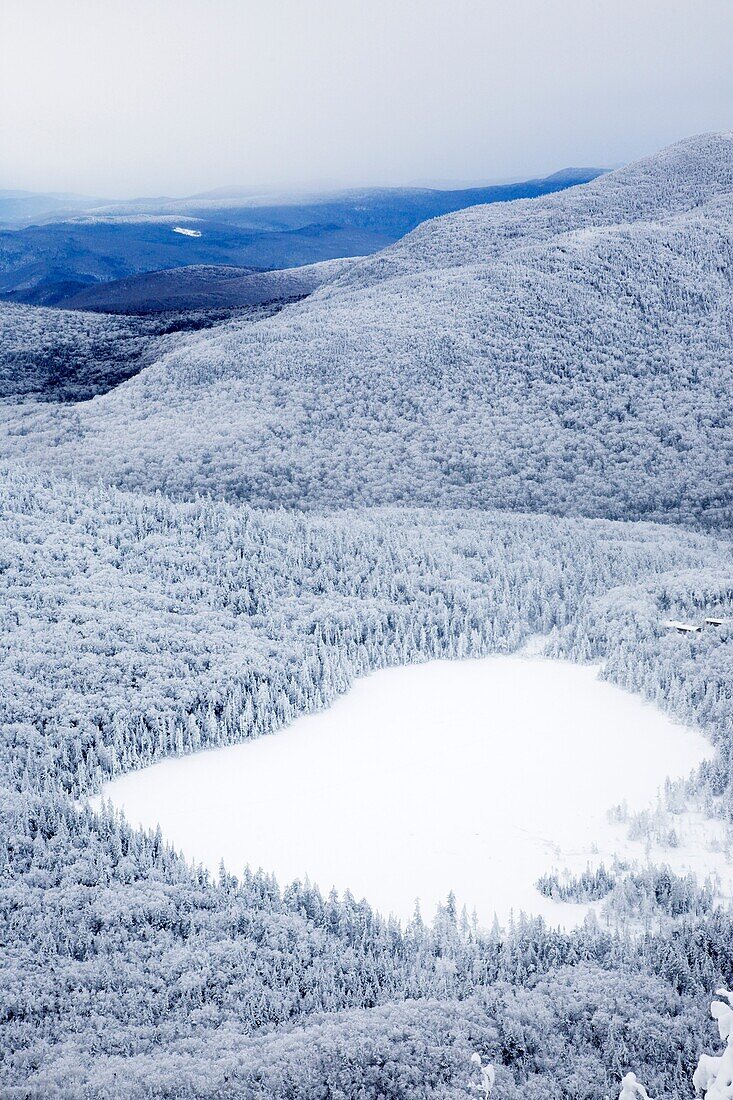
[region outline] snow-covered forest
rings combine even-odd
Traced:
[[[687,918],[661,923],[636,940],[590,925],[573,934],[552,933],[540,920],[481,934],[447,904],[434,926],[385,924],[366,904],[257,876],[213,882],[186,867],[162,841],[80,808],[78,800],[107,776],[161,757],[271,732],[302,711],[324,706],[360,672],[389,663],[513,650],[532,632],[548,633],[558,656],[605,658],[606,675],[704,727],[720,750],[697,784],[727,820],[731,801],[729,752],[733,711],[728,682],[733,640],[726,626],[687,639],[660,626],[665,615],[692,617],[713,607],[724,615],[733,605],[733,562],[727,542],[663,527],[522,515],[387,510],[306,517],[213,502],[178,503],[106,489],[91,491],[15,469],[3,478],[3,777],[3,1070],[18,1095],[135,1095],[143,1080],[154,1083],[155,1095],[320,1095],[325,1082],[376,1097],[389,1088],[469,1086],[468,1048],[477,1045],[498,1062],[503,1096],[573,1096],[580,1072],[588,1096],[603,1096],[627,1065],[677,1097],[708,1034],[701,1007],[712,983],[732,974],[730,917],[695,899],[695,886],[685,887]]]
[[[135,318],[7,305],[0,312],[3,391],[0,484],[0,1093],[4,1098],[392,1098],[477,1096],[482,1064],[496,1067],[492,1100],[603,1100],[637,1078],[655,1099],[687,1099],[699,1057],[721,1045],[707,1006],[715,989],[733,983],[733,915],[719,904],[714,883],[656,868],[607,867],[571,877],[548,868],[536,885],[547,898],[604,901],[604,917],[567,933],[519,913],[504,927],[480,928],[449,894],[439,909],[399,925],[359,899],[228,866],[212,877],[173,851],[160,831],[145,833],[88,801],[109,778],[166,758],[273,734],[303,714],[326,708],[365,672],[393,665],[516,652],[538,633],[554,658],[600,663],[605,677],[705,733],[715,751],[689,782],[668,786],[657,817],[616,813],[628,829],[673,843],[676,816],[689,805],[733,831],[733,552],[730,541],[733,134],[700,137],[563,194],[467,211],[428,223],[382,254],[357,262],[275,316],[209,318],[203,333],[191,319]]]
[[[234,320],[240,324],[258,321],[275,313],[291,300],[286,298],[267,299],[270,293],[279,294],[281,283],[272,277],[281,273],[270,273],[268,280],[260,279],[258,285],[263,288],[265,301],[256,305],[222,305],[183,309],[169,308],[176,297],[175,293],[162,302],[167,308],[124,315],[0,303],[0,399],[12,413],[28,407],[35,401],[53,404],[81,402],[107,392],[138,373],[168,351],[183,344],[185,335]],[[284,289],[297,289],[297,283],[287,281]],[[306,289],[308,280],[304,279],[299,289]]]

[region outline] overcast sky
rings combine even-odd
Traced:
[[[286,187],[492,180],[543,174],[566,165],[616,165],[695,132],[733,128],[733,0],[0,0],[0,187],[73,191],[102,196],[186,194],[226,185]]]

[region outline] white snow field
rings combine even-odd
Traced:
[[[216,873],[221,859],[235,875],[247,864],[275,873],[281,885],[306,875],[326,892],[333,886],[367,898],[378,910],[409,920],[418,897],[426,919],[452,889],[485,926],[497,915],[502,924],[522,910],[568,927],[582,922],[589,907],[546,900],[533,886],[539,875],[554,868],[577,871],[617,854],[644,861],[644,845],[628,841],[625,826],[609,824],[607,810],[624,799],[633,811],[653,806],[664,779],[685,776],[713,750],[700,733],[673,722],[655,707],[597,678],[597,668],[525,656],[483,658],[386,669],[359,681],[327,711],[297,719],[287,730],[243,744],[164,761],[106,784],[102,795],[124,810],[130,823],[162,828],[165,838]],[[690,868],[705,876],[722,862],[701,846],[683,846],[661,856],[679,871]]]

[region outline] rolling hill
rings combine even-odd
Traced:
[[[263,271],[226,266],[202,265],[166,269],[91,286],[58,303],[62,308],[122,313],[158,313],[173,310],[231,309],[283,301],[307,296],[325,281],[342,273],[352,261],[337,259],[283,270]]]
[[[302,302],[252,326],[229,325],[200,334],[103,398],[47,418],[29,413],[11,425],[4,449],[95,481],[101,476],[123,487],[158,488],[183,498],[202,492],[267,506],[312,507],[398,503],[524,510],[718,524],[731,518],[733,282],[733,134],[696,137],[581,187],[531,200],[477,207],[428,222],[390,249],[354,264]]]
[[[75,194],[51,192],[37,192],[22,190],[0,189],[0,227],[7,228],[27,226],[41,221],[59,219],[71,216],[91,207],[99,205],[101,200]]]

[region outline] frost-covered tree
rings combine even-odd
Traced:
[[[619,1100],[649,1100],[649,1095],[643,1085],[637,1079],[635,1073],[629,1072],[623,1078],[621,1084],[621,1091],[619,1096]]]
[[[711,1015],[716,1022],[720,1039],[726,1043],[726,1048],[721,1056],[701,1055],[693,1077],[696,1095],[701,1095],[707,1100],[731,1100],[733,1096],[733,995],[728,990],[720,988],[715,991],[718,999],[713,1001],[710,1008]]]
[[[473,1084],[473,1088],[477,1090],[484,1100],[490,1100],[495,1083],[495,1070],[493,1064],[489,1062],[484,1063],[480,1054],[475,1051],[471,1056],[471,1063],[476,1066],[480,1076],[479,1082]]]

